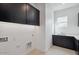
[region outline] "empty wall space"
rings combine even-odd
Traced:
[[[46,9],[45,7],[46,11],[45,9],[46,13],[45,15],[46,15],[45,28],[45,33],[46,45],[46,51],[48,51],[48,50],[52,45],[52,27],[53,15],[53,10],[51,4],[47,3],[49,4],[46,4]],[[50,12],[50,10],[51,10],[51,11]],[[51,14],[51,12],[52,12],[52,13]]]
[[[6,42],[0,42],[0,54],[27,54],[32,48],[33,47],[28,48],[27,43],[32,42],[33,38],[32,34],[33,36],[35,32],[34,33],[35,27],[31,25],[29,25],[17,24],[4,22],[0,22],[0,37],[8,37],[8,41]]]

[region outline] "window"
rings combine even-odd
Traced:
[[[67,23],[68,19],[67,21],[67,16],[62,16],[64,17],[58,17],[56,22],[56,26],[59,27],[67,27]]]
[[[63,32],[67,27],[68,23],[67,25],[68,21],[68,17],[66,16],[62,16],[64,17],[59,17],[56,19],[55,26],[55,34],[63,34]]]

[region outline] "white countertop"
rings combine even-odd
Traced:
[[[78,41],[79,39],[79,34],[78,36],[74,36]]]
[[[79,35],[77,34],[65,34],[61,36],[70,36],[75,37],[78,41],[79,39]]]
[[[75,39],[79,40],[79,35],[68,35],[66,36],[71,36],[77,38]]]

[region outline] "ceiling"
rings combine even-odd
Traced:
[[[53,9],[54,11],[61,10],[67,8],[73,7],[74,6],[79,5],[79,3],[50,3],[50,5]]]

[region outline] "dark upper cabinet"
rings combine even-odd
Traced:
[[[39,10],[32,6],[33,5],[27,4],[25,5],[27,5],[26,14],[27,14],[26,18],[26,22],[27,24],[36,25],[40,25],[39,16]]]
[[[40,14],[39,10],[32,6],[32,5],[25,3],[0,3],[0,21],[9,22],[23,24],[36,25],[40,25],[40,22],[39,19],[40,21],[39,17],[40,19],[39,14]]]

